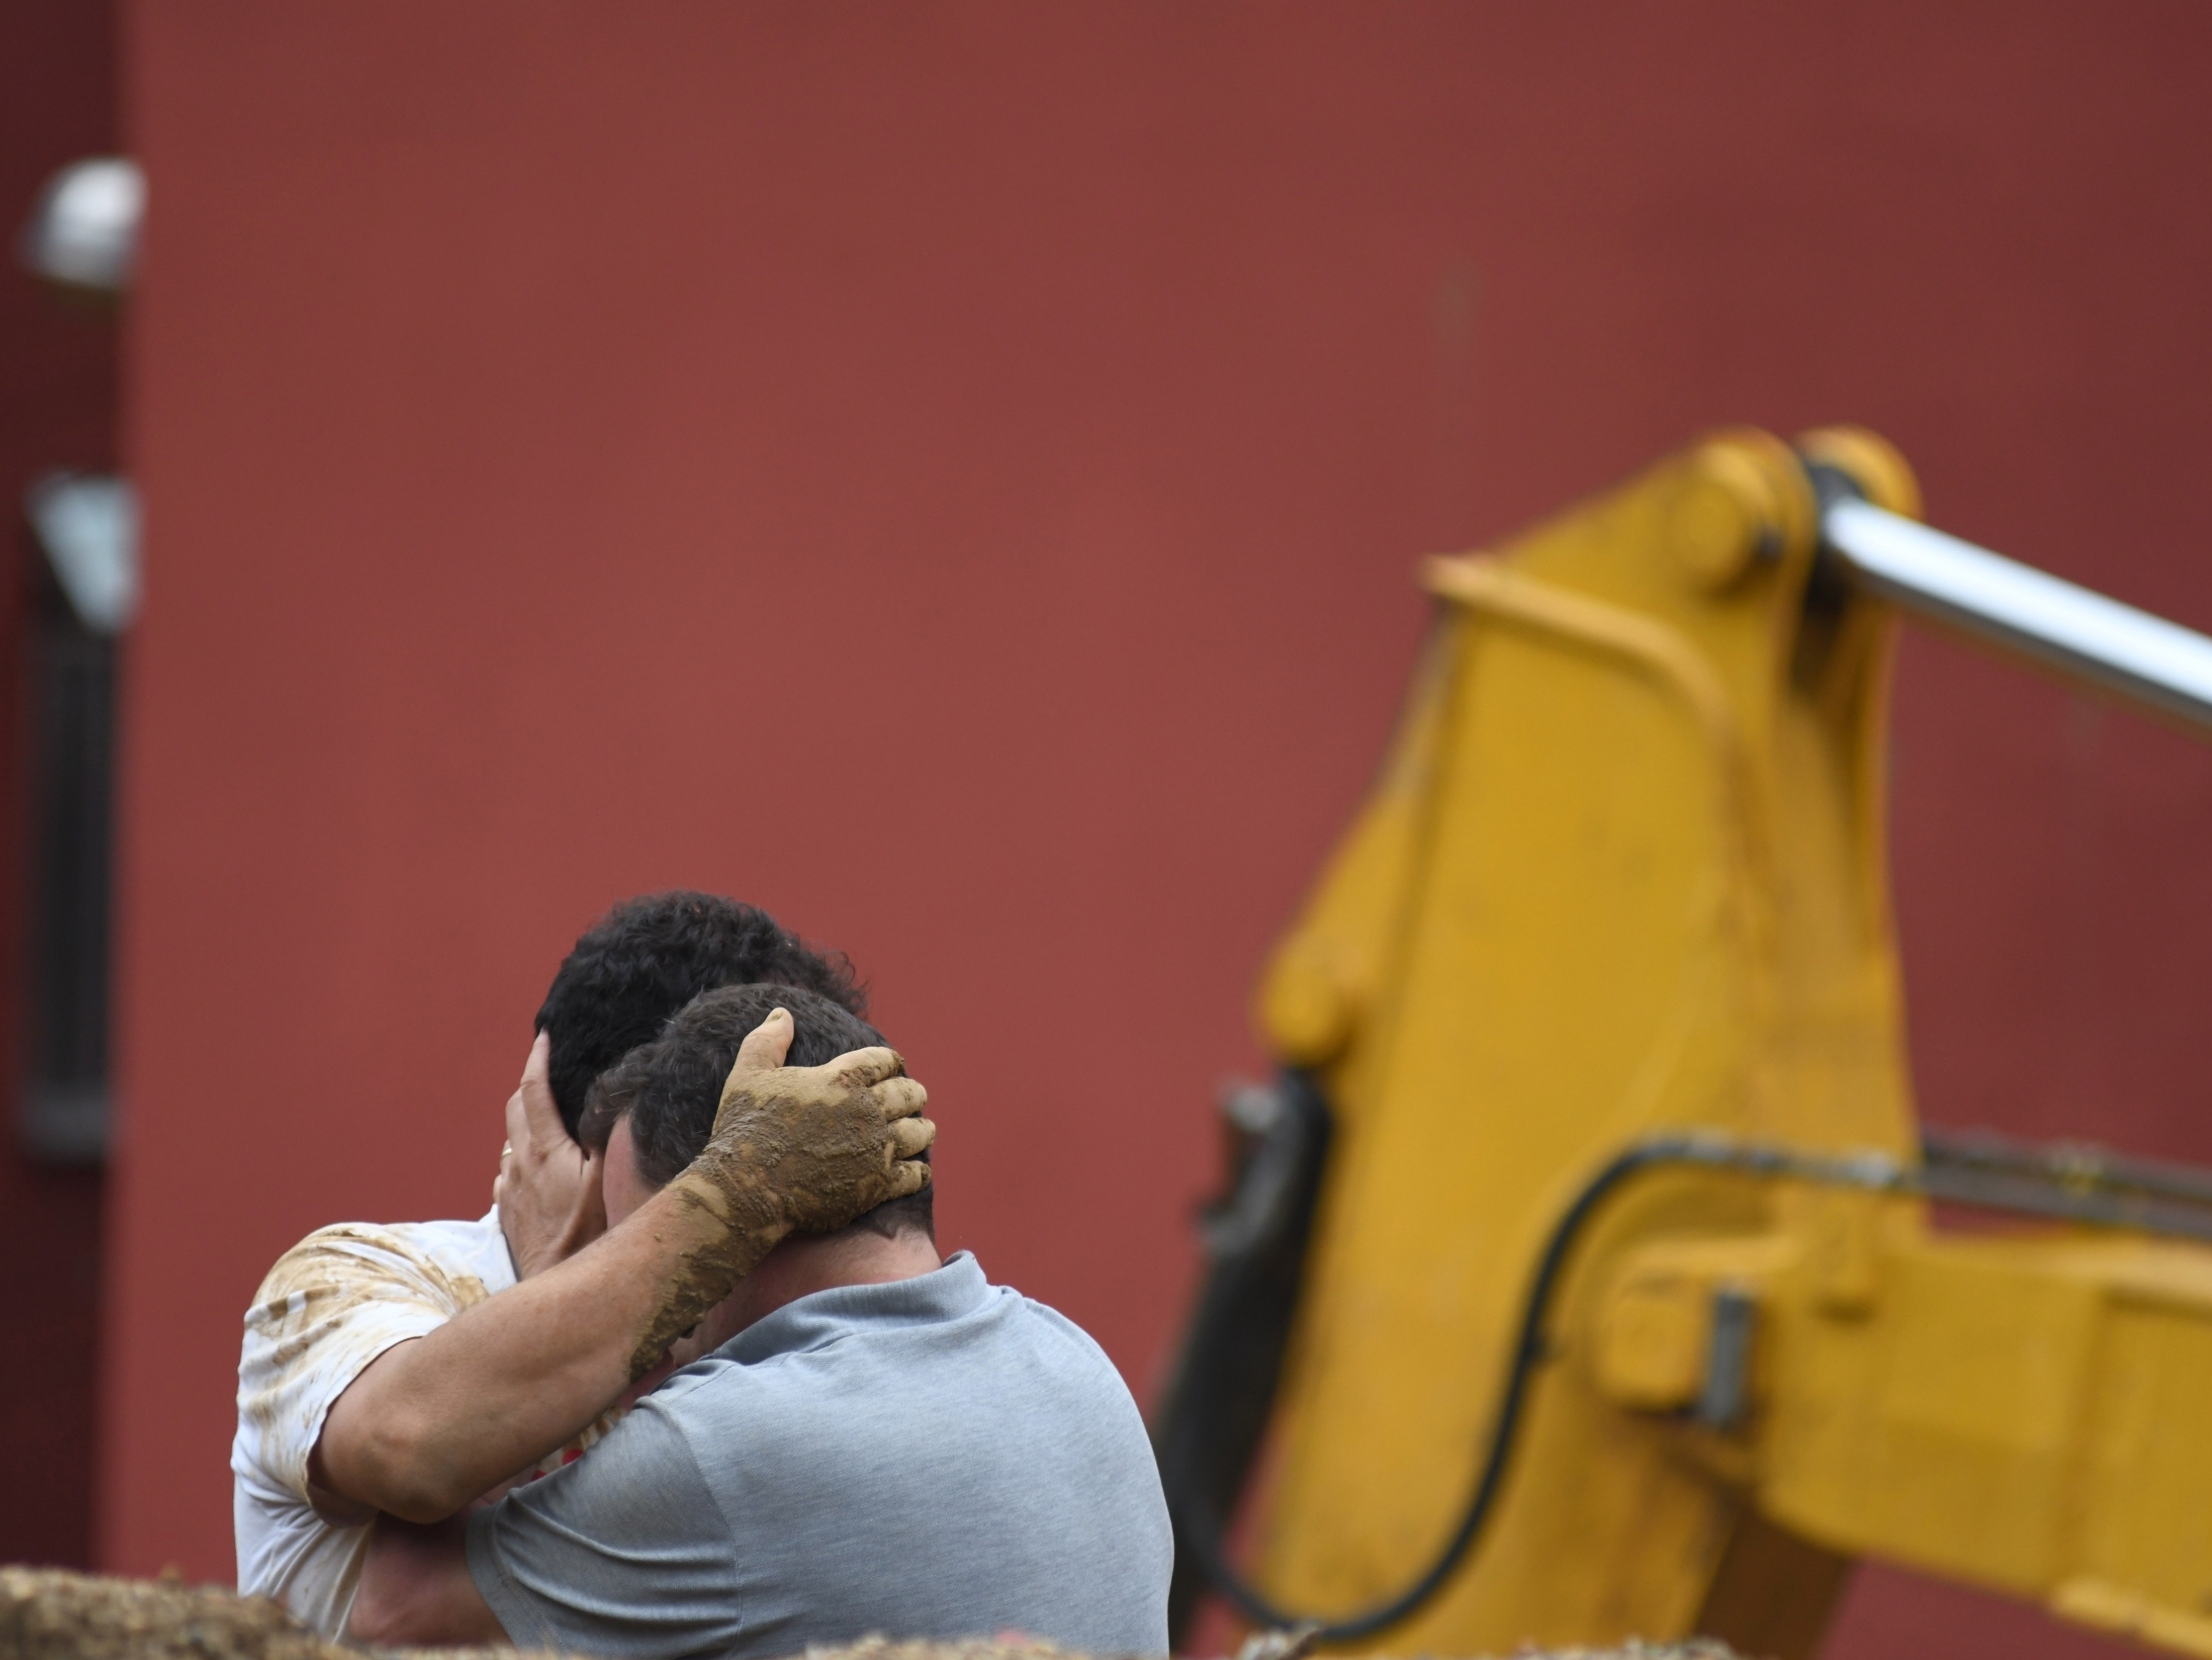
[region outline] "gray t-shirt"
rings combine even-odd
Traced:
[[[659,1387],[583,1457],[471,1517],[466,1543],[473,1581],[516,1645],[651,1660],[711,1655],[781,1657],[881,1632],[895,1639],[952,1639],[1014,1630],[1097,1655],[1166,1654],[1170,1525],[1145,1429],[1126,1385],[1095,1341],[1056,1311],[988,1280],[973,1256],[963,1252],[931,1274],[894,1284],[836,1287],[787,1304]]]

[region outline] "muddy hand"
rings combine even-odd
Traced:
[[[929,1181],[929,1168],[918,1158],[933,1140],[934,1125],[921,1115],[928,1100],[925,1088],[904,1074],[902,1060],[893,1049],[879,1047],[855,1050],[812,1068],[782,1066],[793,1030],[790,1014],[778,1008],[744,1042],[725,1084],[705,1158],[721,1148],[777,1195],[792,1231],[818,1232],[836,1230],[880,1203],[918,1191]]]
[[[789,1013],[779,1007],[745,1038],[724,1087],[713,1133],[702,1152],[664,1191],[695,1219],[702,1236],[641,1336],[630,1366],[635,1377],[658,1363],[673,1341],[732,1291],[738,1280],[791,1232],[833,1231],[879,1203],[919,1191],[930,1177],[919,1156],[933,1140],[934,1125],[920,1115],[927,1098],[921,1085],[904,1077],[901,1058],[884,1047],[857,1050],[817,1067],[784,1067],[793,1029]]]

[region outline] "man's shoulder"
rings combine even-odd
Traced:
[[[978,1325],[995,1345],[1024,1352],[1063,1372],[1086,1377],[1121,1395],[1128,1394],[1119,1370],[1100,1344],[1079,1323],[1051,1305],[1006,1284],[988,1283],[988,1298],[977,1304]]]
[[[1111,1374],[1118,1380],[1120,1373],[1100,1344],[1078,1323],[1047,1304],[1008,1287],[994,1286],[994,1290],[1004,1293],[1011,1305],[1010,1315],[1027,1341],[1062,1350],[1083,1364]]]
[[[480,1219],[389,1224],[341,1222],[317,1229],[278,1257],[253,1298],[257,1310],[304,1302],[325,1304],[398,1298],[432,1303],[455,1313],[513,1284],[515,1278],[495,1212]]]
[[[366,1366],[394,1344],[426,1334],[514,1280],[495,1220],[389,1225],[340,1223],[316,1230],[283,1255],[266,1275],[245,1315],[239,1366],[239,1423],[231,1460],[239,1497],[265,1500],[262,1509],[240,1511],[237,1521],[242,1551],[270,1527],[295,1541],[320,1539],[329,1529],[313,1509],[309,1471],[313,1450],[331,1405]]]
[[[898,1402],[898,1412],[966,1414],[1016,1410],[1023,1417],[1086,1416],[1116,1401],[1136,1411],[1121,1373],[1102,1347],[1073,1319],[1011,1287],[987,1282],[972,1265],[952,1285],[927,1292],[890,1286],[865,1288],[871,1295],[851,1308],[796,1306],[769,1317],[779,1329],[747,1333],[673,1376],[647,1398],[682,1435],[719,1439],[726,1419],[756,1426],[775,1420],[793,1429],[817,1418],[832,1427],[870,1421],[877,1402]]]

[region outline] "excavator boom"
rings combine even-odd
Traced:
[[[1489,554],[1428,562],[1439,613],[1382,773],[1262,982],[1258,1013],[1283,1079],[1237,1107],[1249,1155],[1208,1229],[1209,1279],[1154,1432],[1178,1532],[1177,1616],[1210,1584],[1265,1624],[1310,1621],[1340,1648],[1467,1653],[1707,1633],[1760,1654],[1810,1654],[1854,1558],[1875,1554],[2043,1602],[2061,1614],[2191,1653],[2212,1652],[2212,1177],[2139,1163],[1920,1135],[1911,1098],[1883,839],[1888,667],[1900,608],[1998,643],[2191,724],[2212,724],[2212,642],[1923,527],[1910,469],[1874,435],[1835,428],[1786,444],[1751,429],[1723,432]],[[2000,1225],[1968,1231],[1932,1224],[1931,1198],[1970,1203]]]

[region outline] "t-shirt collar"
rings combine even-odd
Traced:
[[[963,1250],[946,1259],[938,1269],[915,1277],[887,1283],[835,1286],[799,1298],[754,1323],[716,1351],[720,1356],[741,1363],[752,1363],[777,1354],[803,1350],[850,1333],[854,1324],[895,1327],[945,1323],[975,1311],[988,1299],[993,1290],[972,1252]]]

